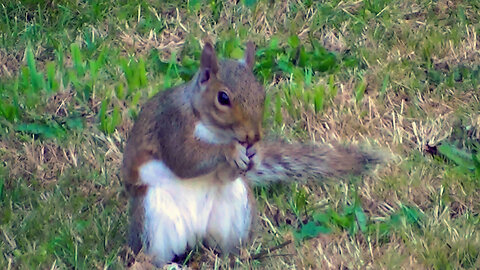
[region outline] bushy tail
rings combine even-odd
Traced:
[[[375,165],[383,162],[384,156],[382,153],[374,151],[366,151],[354,146],[309,145],[297,144],[290,144],[278,142],[261,142],[257,148],[257,153],[253,159],[254,166],[246,173],[246,177],[254,184],[265,184],[270,182],[285,181],[293,181],[314,179],[320,179],[326,177],[337,177],[360,174]]]

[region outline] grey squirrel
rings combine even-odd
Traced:
[[[293,144],[262,141],[262,119],[264,108],[265,90],[256,80],[252,72],[255,54],[254,43],[247,42],[244,59],[240,60],[227,59],[218,61],[213,46],[207,41],[202,52],[199,70],[190,82],[158,93],[145,103],[129,135],[125,149],[122,172],[126,188],[130,198],[130,214],[129,245],[136,254],[142,249],[159,266],[169,262],[176,256],[184,253],[199,241],[225,252],[235,251],[241,244],[249,241],[255,212],[255,202],[250,185],[279,181],[295,181],[301,179],[319,179],[326,176],[336,176],[361,173],[370,164],[376,164],[381,160],[375,153],[363,151],[355,147]]]

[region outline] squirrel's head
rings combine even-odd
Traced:
[[[260,140],[262,129],[262,120],[264,108],[265,92],[261,84],[257,82],[252,72],[254,63],[255,51],[254,45],[251,41],[247,43],[244,59],[238,61],[229,59],[218,62],[213,46],[208,42],[206,42],[202,53],[200,67],[195,83],[199,92],[195,93],[194,98],[194,107],[203,122],[211,132],[222,138],[233,139],[246,144],[251,145]]]

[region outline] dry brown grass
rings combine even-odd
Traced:
[[[480,213],[478,185],[467,181],[449,166],[433,160],[425,149],[455,136],[455,129],[470,126],[469,137],[480,140],[479,88],[467,89],[429,84],[420,87],[418,82],[425,79],[411,69],[413,65],[427,65],[422,57],[422,47],[427,43],[432,31],[446,30],[427,20],[427,12],[415,2],[391,3],[384,12],[393,11],[384,39],[373,38],[375,27],[384,27],[379,20],[370,19],[360,34],[353,31],[354,17],[349,17],[334,27],[319,21],[319,9],[305,7],[298,1],[271,2],[262,0],[254,9],[248,9],[231,1],[224,1],[220,20],[215,24],[206,8],[196,13],[172,7],[147,10],[165,20],[167,27],[159,34],[137,32],[136,21],[124,22],[120,36],[113,38],[111,45],[136,58],[144,57],[154,48],[166,60],[183,48],[185,40],[192,37],[201,38],[208,36],[215,40],[223,40],[243,26],[249,31],[246,39],[251,39],[261,48],[266,46],[272,37],[278,37],[283,46],[290,34],[296,34],[303,43],[307,42],[310,34],[326,48],[339,54],[354,51],[366,66],[360,75],[359,68],[340,70],[334,75],[338,94],[316,115],[312,110],[302,109],[299,117],[293,117],[284,110],[283,127],[266,126],[267,130],[291,140],[312,140],[320,143],[337,141],[366,144],[392,154],[391,162],[377,169],[356,185],[363,209],[371,218],[385,218],[404,204],[417,206],[428,218],[420,233],[409,227],[402,227],[385,242],[359,234],[352,236],[345,231],[338,231],[299,243],[294,242],[255,261],[251,258],[260,250],[274,247],[293,238],[292,232],[297,218],[288,204],[292,197],[292,188],[287,186],[285,194],[259,199],[257,237],[236,256],[225,258],[207,249],[194,254],[188,265],[193,269],[230,268],[301,269],[411,269],[434,268],[438,265],[437,257],[455,254],[454,259],[462,258],[461,252],[470,253],[461,244],[479,247],[479,228],[464,221],[466,214],[475,215]],[[114,87],[112,82],[105,82],[86,104],[76,101],[72,88],[62,89],[48,99],[41,113],[60,118],[79,112],[85,122],[84,130],[62,142],[6,134],[0,141],[0,156],[3,164],[6,190],[12,189],[17,181],[23,181],[51,196],[58,185],[65,185],[65,178],[71,177],[84,197],[96,194],[95,204],[104,205],[111,201],[121,202],[118,211],[110,215],[126,217],[127,201],[119,175],[123,146],[133,123],[127,112],[129,107],[127,102],[112,98],[123,110],[123,121],[114,134],[106,136],[98,128],[98,111],[105,94],[100,92]],[[475,25],[464,26],[460,40],[448,39],[434,45],[431,57],[433,68],[447,73],[459,65],[470,67],[480,64],[478,32]],[[310,184],[301,187],[308,193],[308,209],[325,209],[326,205],[338,210],[350,200],[350,183],[331,181],[325,184]],[[7,54],[0,49],[0,74],[2,78],[16,76],[24,53]],[[333,8],[335,12],[361,17],[358,12],[364,8],[364,1],[342,2]],[[276,94],[292,82],[278,75],[265,87],[270,94]],[[448,11],[458,5],[452,1],[440,1],[434,10],[439,20],[447,19]],[[2,240],[13,250],[17,249],[16,237],[11,230],[0,227]],[[361,76],[368,84],[364,98],[357,103],[353,94]],[[148,259],[140,254],[132,269],[151,269]],[[99,36],[108,37],[111,29],[98,27],[92,30]],[[390,74],[390,82],[384,94],[380,93],[383,77]],[[316,76],[315,84],[327,85],[328,77],[321,74]],[[40,71],[51,57],[38,57]],[[81,178],[97,174],[96,178],[76,180],[74,172],[79,172]],[[13,253],[6,253],[5,257],[10,266],[15,259]],[[455,251],[445,251],[443,241],[454,247]],[[466,15],[469,19],[478,11],[466,9]],[[114,246],[126,249],[125,242],[114,242]],[[124,254],[118,254],[119,265],[126,261]],[[71,59],[66,56],[66,66],[72,66]],[[126,224],[121,224],[120,230],[126,233]],[[102,261],[97,261],[96,268],[104,266]],[[480,266],[478,257],[472,267]],[[99,183],[100,179],[108,179],[107,183]],[[147,98],[148,93],[142,96],[142,103]],[[452,266],[461,266],[459,262],[453,262]],[[79,34],[77,42],[84,42]]]

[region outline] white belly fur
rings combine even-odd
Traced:
[[[238,245],[247,238],[250,229],[252,217],[251,206],[248,201],[248,190],[244,181],[240,177],[224,185],[212,183],[210,176],[193,179],[181,180],[174,175],[162,161],[154,160],[141,166],[140,171],[141,181],[149,186],[144,201],[145,214],[143,240],[146,253],[152,256],[156,265],[161,265],[172,260],[174,256],[183,254],[188,247],[193,247],[197,240],[206,239],[209,243],[218,245],[223,250],[228,250]]]

